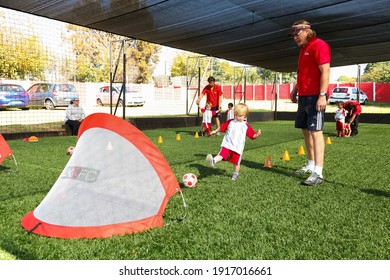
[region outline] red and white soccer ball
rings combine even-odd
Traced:
[[[72,146],[68,148],[67,151],[67,155],[72,155],[75,148]]]
[[[195,175],[191,173],[186,173],[188,174],[183,175],[182,180],[183,185],[188,188],[192,188],[196,186],[198,182],[196,175]]]

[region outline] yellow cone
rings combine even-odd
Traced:
[[[268,155],[267,154],[265,162],[264,167],[272,168],[273,166],[272,167],[272,162],[270,156]]]
[[[181,137],[179,133],[176,135],[176,140],[180,141],[181,139]]]
[[[158,138],[158,143],[162,143],[163,141],[162,137],[160,135]]]
[[[326,144],[332,144],[330,137],[327,137],[326,142]]]
[[[199,138],[198,132],[196,132],[194,138]]]
[[[304,147],[302,146],[300,146],[298,153],[298,155],[305,155]]]
[[[285,150],[283,155],[282,160],[289,161],[290,159],[290,157],[287,150]]]

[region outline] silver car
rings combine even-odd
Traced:
[[[67,107],[70,103],[71,98],[79,98],[74,85],[65,83],[36,83],[30,87],[27,91],[30,99],[30,106],[33,105],[44,107],[49,110],[53,110],[57,107]]]
[[[351,100],[357,100],[357,93],[359,90],[359,94],[360,104],[365,104],[365,106],[368,102],[368,99],[367,94],[355,87],[351,87],[345,86],[343,87],[338,87],[334,88],[330,97],[329,102],[332,104],[342,101],[345,102]]]
[[[145,104],[145,100],[141,92],[136,91],[127,86],[126,89],[126,94],[125,98],[126,106],[142,106]],[[110,86],[102,86],[99,90],[96,97],[96,101],[98,106],[110,105]],[[122,107],[124,103],[123,98],[123,93],[120,95],[122,85],[114,85],[112,89],[112,103],[114,107],[118,102],[118,106]]]

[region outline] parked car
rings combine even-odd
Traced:
[[[331,94],[329,101],[332,104],[341,101],[345,102],[351,100],[357,100],[357,93],[359,90],[359,94],[360,104],[366,104],[368,103],[368,99],[367,94],[355,87],[350,87],[344,86],[346,87],[338,87],[334,88]]]
[[[143,106],[145,103],[145,99],[141,92],[134,90],[130,87],[126,85],[126,94],[125,98],[126,106]],[[96,98],[97,105],[102,106],[106,105],[110,105],[110,86],[104,86],[100,88]],[[119,97],[122,85],[113,85],[112,90],[112,103],[114,107],[118,102],[118,106],[123,106],[123,94]]]
[[[28,110],[29,108],[29,96],[25,89],[20,85],[14,84],[0,84],[0,109],[11,108],[19,108],[23,110]]]
[[[30,87],[27,91],[30,99],[30,105],[35,105],[44,107],[49,110],[53,110],[57,107],[67,107],[70,103],[71,98],[79,98],[74,85],[66,83],[36,83]]]

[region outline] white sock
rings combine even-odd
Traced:
[[[313,160],[308,160],[307,166],[312,172],[314,170],[315,166],[315,161]]]
[[[320,176],[322,176],[323,167],[321,166],[315,166],[314,171],[314,172]]]
[[[215,164],[222,160],[223,158],[221,156],[217,155],[214,157],[214,160]]]

